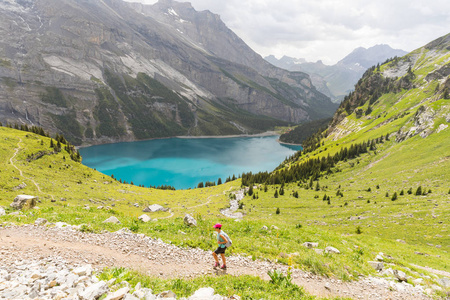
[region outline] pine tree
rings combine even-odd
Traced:
[[[264,186],[264,192],[267,192],[268,190],[268,188],[266,184]]]
[[[399,195],[403,196],[404,194],[404,190],[402,189],[399,194]]]
[[[217,185],[221,185],[222,183],[222,182],[221,178],[218,178],[218,180]]]
[[[412,188],[410,188],[407,192],[408,194],[412,194]]]
[[[391,199],[393,201],[397,200],[397,192],[394,192],[394,193]]]
[[[416,191],[415,194],[417,196],[422,195],[422,190],[421,186],[419,186]]]
[[[274,197],[277,198],[278,198],[278,190],[275,190]]]
[[[203,188],[204,187],[204,183],[202,182],[198,183],[197,189],[198,188]]]
[[[276,213],[277,215],[280,214],[280,208],[277,208]]]
[[[253,184],[251,184],[248,191],[248,195],[251,196],[253,195]]]
[[[284,195],[284,189],[285,188],[281,187],[279,193],[279,195]]]

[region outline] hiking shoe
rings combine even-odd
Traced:
[[[220,267],[220,265],[217,261],[214,266],[214,268],[216,268]]]
[[[225,265],[223,265],[219,268],[223,269],[227,269],[227,266]]]

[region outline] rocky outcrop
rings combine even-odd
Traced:
[[[38,202],[38,197],[34,196],[26,195],[17,195],[14,200],[9,206],[17,210],[26,209],[30,209],[36,206],[37,200]]]

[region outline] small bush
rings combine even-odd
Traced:
[[[296,224],[295,228],[299,229],[302,228],[302,224]]]
[[[399,194],[399,195],[403,196],[404,194],[404,190],[402,189]]]
[[[356,229],[356,234],[362,234],[362,231],[360,226],[357,226]]]
[[[135,219],[133,219],[131,225],[130,224],[129,228],[131,231],[136,233],[137,231],[138,233],[139,228],[139,224],[137,220]]]
[[[279,215],[280,213],[280,208],[277,208],[276,210],[276,214]]]

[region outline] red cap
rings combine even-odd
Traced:
[[[216,224],[212,227],[216,228],[220,228],[219,229],[223,226],[219,223]]]

